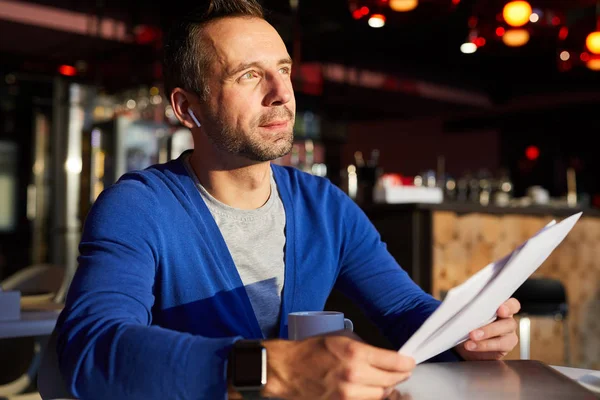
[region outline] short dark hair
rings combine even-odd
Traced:
[[[205,100],[209,92],[205,77],[205,72],[209,67],[214,54],[208,47],[203,45],[200,36],[202,29],[211,22],[221,18],[238,16],[253,17],[264,19],[263,8],[257,0],[210,0],[202,1],[202,5],[172,25],[166,38],[164,49],[163,71],[165,88],[165,93],[168,99],[175,88],[179,87],[183,89],[196,92]]]

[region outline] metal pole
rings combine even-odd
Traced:
[[[66,176],[64,167],[66,160],[66,152],[68,136],[68,97],[67,82],[63,79],[58,77],[54,79],[53,89],[52,122],[52,136],[51,151],[53,163],[52,174],[53,172],[53,189],[51,206],[53,210],[52,217],[50,234],[51,242],[51,252],[50,259],[52,264],[64,267],[66,258],[64,250],[65,249],[63,232],[66,228]]]
[[[530,319],[524,315],[519,322],[519,328],[520,350],[520,359],[525,360],[530,360]]]
[[[66,82],[58,77],[55,82],[54,121],[54,161],[55,186],[54,199],[55,219],[53,225],[53,255],[52,260],[54,264],[64,266],[65,272],[63,283],[54,300],[56,302],[63,302],[74,274],[77,267],[78,245],[80,238],[81,225],[78,217],[80,177],[82,168],[81,149],[82,133],[84,122],[85,89],[80,85]]]

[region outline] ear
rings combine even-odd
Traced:
[[[190,129],[196,128],[198,127],[195,122],[192,118],[189,113],[190,105],[193,101],[196,95],[185,90],[180,88],[175,88],[171,94],[171,104],[175,115],[180,122],[186,127]],[[198,114],[196,112],[196,117]]]

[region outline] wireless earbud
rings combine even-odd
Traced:
[[[188,108],[188,112],[190,116],[194,121],[196,123],[197,127],[201,127],[201,123],[199,121],[196,117],[192,109],[190,108]]]

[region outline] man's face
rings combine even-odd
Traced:
[[[206,76],[210,93],[205,103],[200,106],[203,130],[216,147],[227,153],[241,156],[254,161],[270,161],[289,153],[292,147],[295,115],[295,100],[291,80],[291,60],[284,43],[274,28],[263,19],[237,17],[221,19],[210,24],[204,30],[204,44],[210,44],[215,55],[211,67]]]

